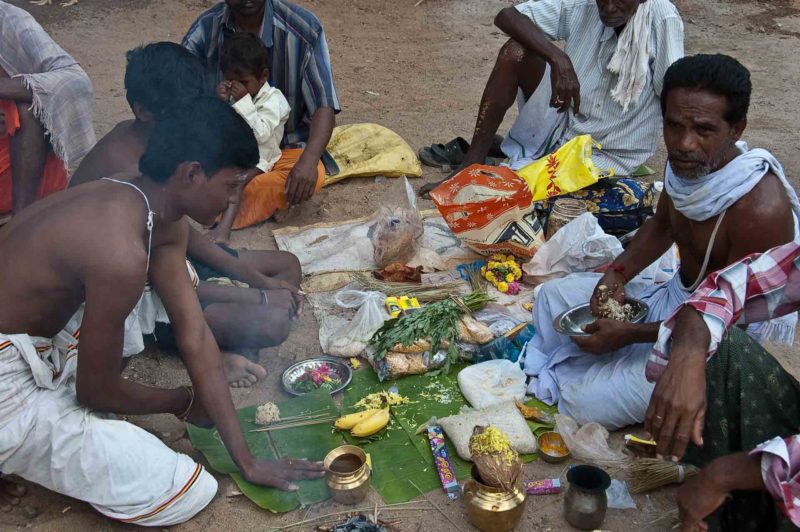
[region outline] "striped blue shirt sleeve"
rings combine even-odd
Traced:
[[[324,31],[320,31],[318,38],[309,53],[309,57],[302,75],[302,94],[311,117],[319,108],[326,107],[333,108],[335,112],[340,112],[339,100],[334,82],[328,47]]]
[[[181,45],[193,54],[202,60],[204,60],[207,47],[207,42],[210,32],[205,23],[206,21],[201,17],[190,27],[187,33],[182,40]]]
[[[567,22],[568,16],[568,9],[570,2],[563,0],[530,0],[526,2],[515,6],[519,12],[529,18],[553,41],[562,41],[567,39],[569,35],[569,30]]]

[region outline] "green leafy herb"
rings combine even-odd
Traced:
[[[381,361],[395,345],[410,346],[419,340],[430,341],[431,350],[435,352],[443,342],[449,343],[446,363],[442,371],[446,374],[451,364],[457,361],[459,354],[456,342],[458,338],[458,323],[466,313],[480,309],[492,300],[484,291],[477,291],[462,299],[454,297],[446,300],[428,304],[418,310],[387,321],[371,338],[370,344],[375,350],[374,358]]]

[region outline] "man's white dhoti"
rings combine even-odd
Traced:
[[[552,320],[562,312],[589,301],[601,274],[586,273],[573,275],[543,284],[537,297],[533,316],[537,334],[527,345],[524,363],[524,371],[532,377],[527,391],[548,404],[558,403],[560,412],[574,418],[580,425],[594,421],[611,430],[641,422],[644,418],[654,386],[645,379],[645,367],[653,344],[634,344],[604,355],[595,355],[584,352],[568,337],[557,333],[552,326]],[[670,282],[634,291],[628,290],[628,295],[644,301],[650,306],[646,322],[661,321],[690,295],[681,288],[677,274]]]
[[[171,450],[155,436],[132,424],[90,410],[78,404],[75,389],[79,327],[83,314],[79,311],[62,332],[52,339],[37,338],[26,335],[0,335],[0,473],[13,474],[57,492],[87,502],[103,514],[114,519],[145,526],[168,526],[186,521],[202,510],[213,498],[217,490],[217,480],[189,457]]]

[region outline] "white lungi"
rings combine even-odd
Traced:
[[[187,521],[209,504],[217,490],[217,482],[209,473],[187,456],[173,451],[157,438],[139,427],[90,410],[78,404],[75,389],[75,373],[77,366],[79,327],[83,314],[79,311],[61,333],[52,339],[0,334],[0,473],[13,474],[57,492],[86,502],[110,518],[145,526],[167,526]]]
[[[653,344],[633,344],[611,353],[595,355],[584,352],[568,337],[557,333],[552,326],[553,319],[564,311],[588,302],[602,274],[582,273],[544,283],[537,296],[533,313],[536,334],[527,346],[524,363],[524,371],[532,377],[527,391],[548,404],[558,403],[559,411],[573,418],[581,425],[590,422],[598,422],[610,431],[643,421],[654,386],[645,378],[645,367]],[[628,289],[628,295],[644,301],[650,306],[645,322],[663,321],[689,294],[682,289],[677,274],[671,281],[634,292]]]
[[[643,422],[654,387],[646,378],[645,369],[653,344],[649,343],[630,345],[611,353],[596,355],[584,352],[568,337],[555,331],[552,325],[554,319],[564,311],[588,302],[602,274],[590,273],[578,273],[542,284],[536,299],[533,314],[536,334],[527,345],[524,361],[524,372],[531,377],[527,392],[550,405],[558,402],[559,411],[573,418],[580,424],[596,422],[611,430]],[[643,300],[648,304],[649,311],[644,323],[661,322],[690,295],[681,285],[680,277],[677,273],[671,280],[659,285],[643,286],[633,281],[626,286],[628,296]],[[760,343],[771,340],[769,333],[792,326],[779,319],[752,325],[747,332]],[[790,321],[796,318],[789,316]]]

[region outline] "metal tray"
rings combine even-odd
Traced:
[[[331,390],[330,394],[334,394],[342,390],[351,382],[352,376],[352,370],[343,360],[331,357],[322,357],[320,358],[310,359],[295,363],[287,368],[283,373],[281,377],[281,383],[284,389],[291,395],[299,396],[310,392],[299,392],[294,389],[294,385],[307,370],[312,370],[326,363],[330,366],[332,370],[341,379],[342,384],[335,389]]]
[[[573,308],[563,313],[556,317],[553,323],[554,329],[561,334],[569,336],[590,336],[583,331],[582,327],[594,322],[597,318],[591,313],[590,304],[587,303]],[[646,317],[649,309],[646,303],[638,299],[628,298],[625,303],[631,304],[636,312],[630,322],[635,323],[642,323]]]

